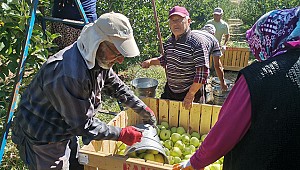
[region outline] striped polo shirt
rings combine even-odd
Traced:
[[[181,93],[187,91],[194,82],[199,83],[205,84],[208,76],[209,70],[209,56],[221,56],[222,54],[220,50],[219,44],[216,38],[211,34],[205,31],[195,30],[189,30],[185,33],[177,40],[175,38],[173,34],[165,43],[164,46],[164,55],[159,58],[160,62],[162,66],[166,66],[167,76],[167,81],[170,88],[174,93]]]

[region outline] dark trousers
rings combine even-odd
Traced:
[[[172,92],[167,83],[165,84],[167,85],[165,85],[163,94],[161,95],[161,99],[166,99],[179,101],[183,101],[185,97],[188,92],[188,90],[184,92],[180,93],[176,93]],[[200,101],[201,96],[203,96],[203,99],[205,99],[204,95],[205,96],[206,96],[205,93],[205,84],[203,87],[199,89],[197,93],[195,95],[194,102],[195,102],[199,103]]]
[[[59,170],[63,169],[78,170],[83,170],[84,166],[79,164],[77,157],[76,159],[78,145],[77,138],[75,136],[69,140],[44,144],[39,143],[35,143],[26,136],[21,128],[14,126],[13,128],[12,139],[15,144],[17,144],[17,148],[19,152],[21,158],[30,170]]]

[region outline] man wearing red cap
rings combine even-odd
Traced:
[[[190,28],[191,20],[189,16],[189,12],[184,7],[176,6],[169,11],[169,25],[173,35],[164,43],[164,54],[159,57],[146,60],[142,64],[142,68],[148,68],[152,65],[160,65],[166,68],[167,80],[164,90],[164,92],[161,96],[162,99],[166,99],[182,101],[185,108],[190,109],[193,102],[199,102],[202,95],[204,100],[204,88],[202,88],[206,83],[209,72],[209,55],[218,56],[222,56],[218,42],[214,36],[206,31],[192,30]]]

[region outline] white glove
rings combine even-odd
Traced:
[[[180,165],[182,169],[185,168],[192,166],[191,165],[190,160],[186,160],[186,161],[180,163]]]

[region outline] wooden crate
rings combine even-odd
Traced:
[[[201,134],[207,134],[217,120],[221,106],[194,103],[191,109],[189,110],[184,109],[182,102],[150,98],[143,98],[143,100],[155,113],[159,123],[163,121],[169,122],[170,126],[181,126],[190,132],[195,131],[199,132]],[[104,140],[106,141],[93,141],[88,145],[82,147],[79,152],[79,159],[81,163],[85,165],[85,170],[158,170],[168,170],[172,169],[172,165],[154,162],[136,158],[130,158],[126,156],[115,155],[117,149],[116,146],[116,141]],[[130,109],[129,110],[120,112],[109,124],[120,127],[124,127],[130,125],[135,125],[142,122],[140,117]]]
[[[249,48],[243,48],[231,47],[227,47],[223,55],[220,59],[221,59],[221,62],[224,68],[224,70],[238,71],[247,66],[250,54],[250,52]],[[212,57],[210,57],[210,67],[212,67]]]

